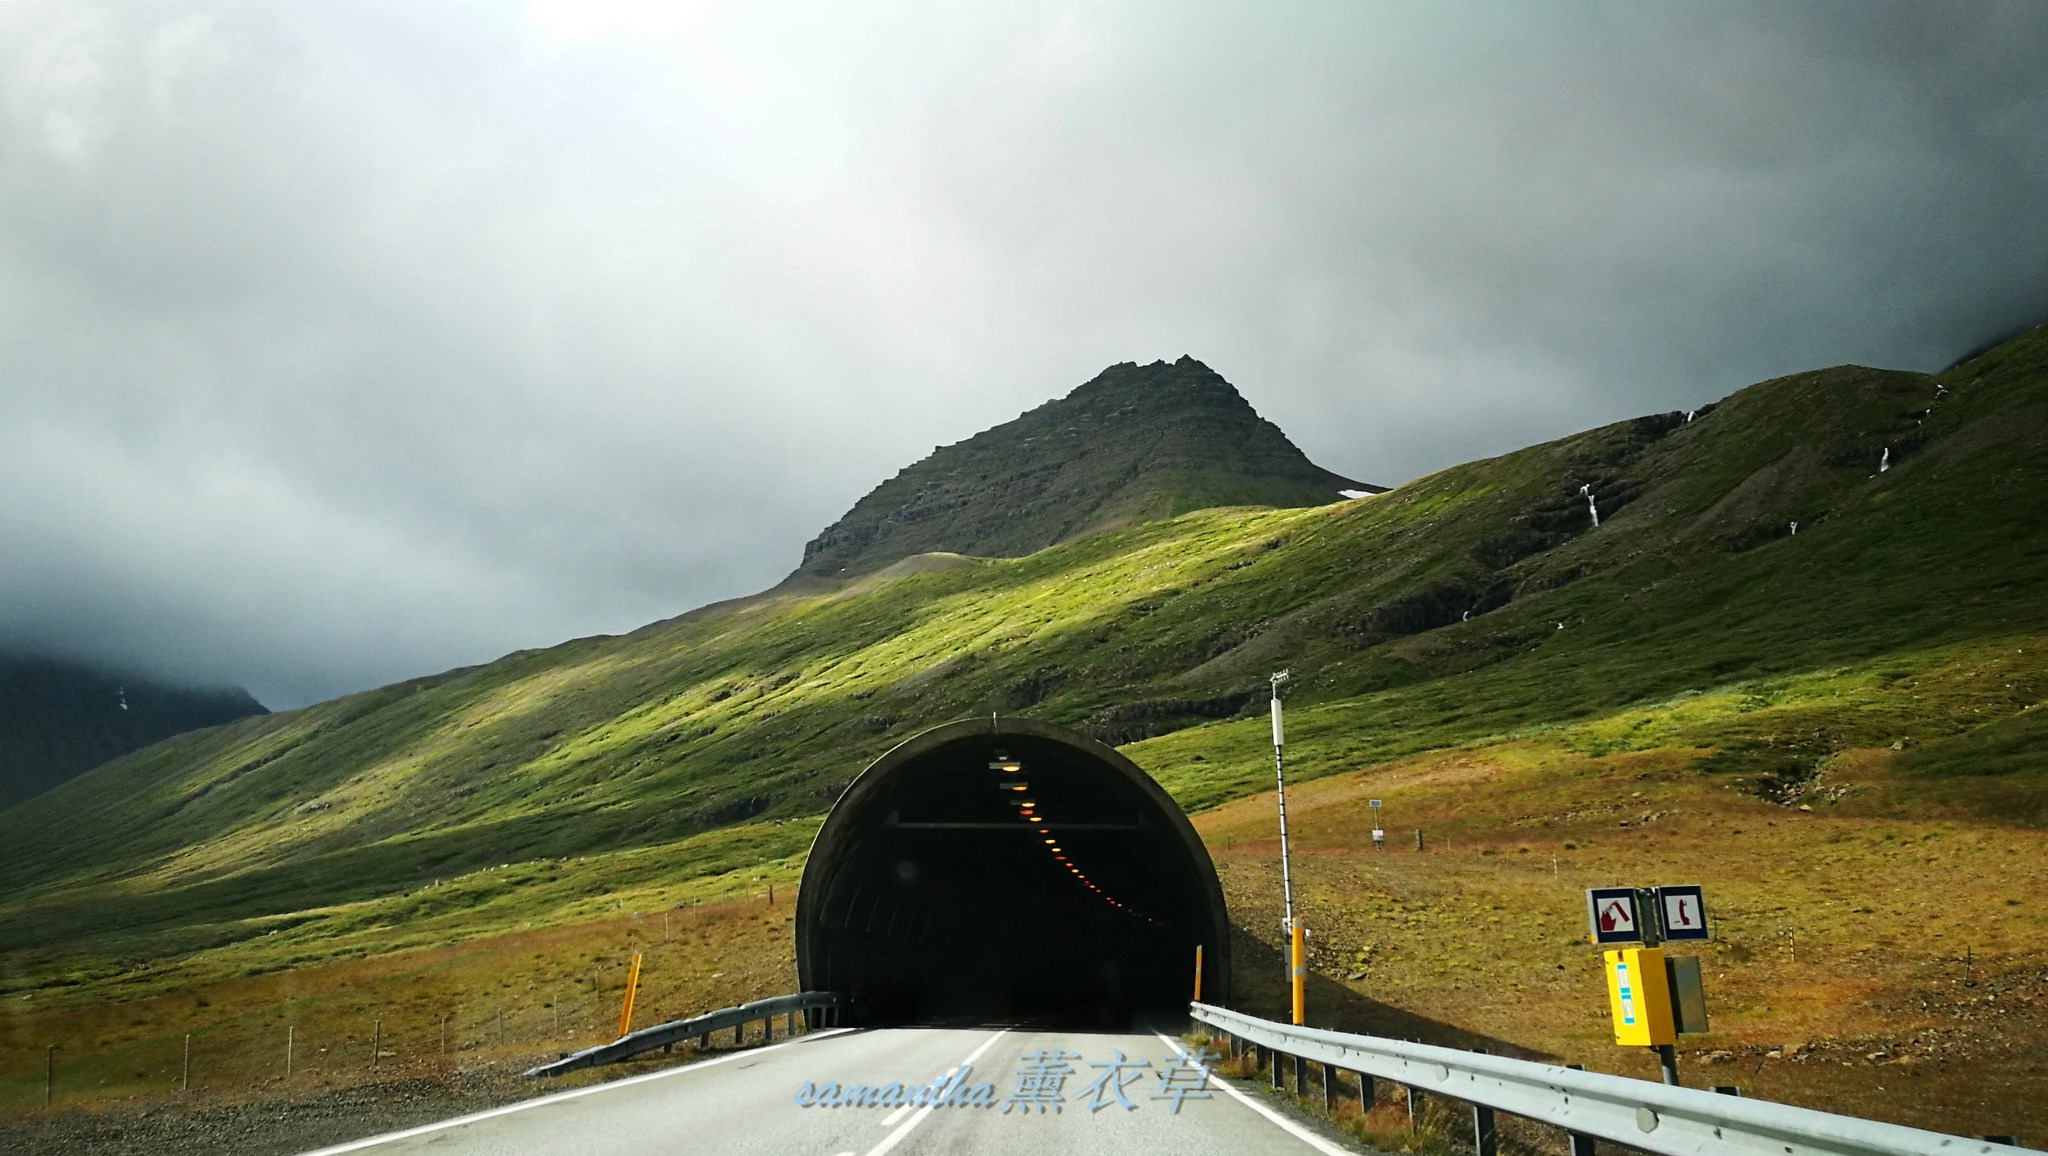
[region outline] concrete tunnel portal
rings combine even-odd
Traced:
[[[845,789],[816,836],[803,872],[796,913],[795,950],[803,990],[841,992],[853,998],[853,1023],[1029,1023],[1111,1027],[1184,1013],[1190,994],[1196,946],[1204,947],[1204,999],[1229,990],[1228,922],[1222,892],[1207,851],[1179,806],[1140,768],[1112,748],[1066,728],[1016,718],[985,718],[942,725],[906,740],[872,763]]]

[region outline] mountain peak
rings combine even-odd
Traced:
[[[865,574],[909,555],[939,551],[986,556],[1021,556],[1066,540],[1204,508],[1234,505],[1307,506],[1338,500],[1344,491],[1378,491],[1316,466],[1221,375],[1190,355],[1173,362],[1117,362],[1065,395],[957,444],[942,447],[879,486],[806,546],[800,573],[833,578]]]

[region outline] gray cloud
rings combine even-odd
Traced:
[[[1387,482],[1632,414],[1699,403],[1760,378],[1845,361],[1933,369],[1982,337],[2048,316],[2048,12],[2036,3],[1416,5],[660,5],[561,0],[506,6],[27,3],[0,5],[0,640],[245,686],[276,706],[649,620],[769,584],[796,563],[803,540],[904,463],[1068,389],[1110,362],[1195,354],[1222,372],[1327,467]]]

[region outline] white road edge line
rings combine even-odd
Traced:
[[[1327,1156],[1356,1156],[1355,1152],[1338,1147],[1287,1119],[1271,1108],[1251,1098],[1221,1077],[1212,1077],[1214,1083],[1242,1103],[1284,1130]],[[1171,1047],[1183,1047],[1182,1043],[1155,1031],[1160,1039]]]
[[[937,1105],[927,1105],[917,1109],[914,1115],[868,1152],[865,1156],[884,1156],[928,1116],[935,1110]],[[971,1065],[1009,1029],[1000,1029],[980,1045],[962,1061],[960,1067]]]
[[[813,1032],[778,1043],[740,1050],[691,1064],[538,1097],[468,1115],[307,1152],[299,1156],[334,1156],[449,1129],[554,1103],[583,1097],[623,1087],[679,1075],[744,1057],[756,1056],[806,1041],[818,1040],[855,1030],[851,1028],[833,1028]]]

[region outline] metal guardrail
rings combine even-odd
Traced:
[[[787,1017],[787,1031],[793,1035],[797,1013],[821,1012],[820,1022],[808,1026],[817,1027],[835,1026],[838,1014],[847,1001],[840,993],[803,992],[764,999],[634,1031],[611,1042],[575,1052],[527,1071],[526,1076],[553,1076],[588,1067],[619,1062],[658,1048],[665,1048],[694,1037],[707,1044],[712,1033],[732,1029],[738,1043],[747,1023],[762,1021],[764,1038],[772,1037],[772,1020],[779,1015]]]
[[[1281,1024],[1198,1002],[1190,1006],[1193,1018],[1258,1047],[1323,1065],[1325,1069],[1356,1072],[1472,1104],[1482,1153],[1492,1148],[1491,1111],[1497,1110],[1561,1129],[1572,1135],[1574,1153],[1590,1152],[1592,1137],[1667,1156],[1745,1153],[1784,1156],[2010,1156],[2026,1149],[1763,1101],[1443,1047]]]

